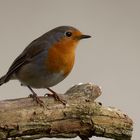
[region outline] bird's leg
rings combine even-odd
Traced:
[[[46,95],[54,97],[55,100],[59,101],[64,105],[66,105],[66,101],[60,98],[56,92],[49,88],[47,88],[52,94],[47,93],[46,92],[45,97]]]
[[[29,97],[34,98],[32,99],[38,103],[36,104],[40,104],[39,105],[44,107],[44,103],[37,95],[30,86],[27,86],[32,93],[32,94],[29,95]]]

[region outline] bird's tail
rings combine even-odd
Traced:
[[[0,80],[0,86],[7,82],[5,79],[6,79],[6,75],[5,75],[1,77]]]

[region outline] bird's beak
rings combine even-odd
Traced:
[[[78,38],[81,40],[82,39],[91,38],[91,36],[87,35],[82,35]]]

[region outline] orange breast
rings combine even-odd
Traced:
[[[46,63],[47,69],[48,71],[56,73],[61,72],[63,72],[65,77],[66,76],[70,73],[70,72],[72,69],[74,63],[75,55],[75,48],[76,44],[74,42],[70,42],[70,43],[65,41],[61,41],[61,43],[58,43],[54,45],[54,46],[49,49],[48,53],[48,57],[45,63]]]

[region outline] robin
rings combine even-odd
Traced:
[[[49,90],[52,94],[52,95],[55,99],[60,101],[64,104],[66,104],[64,100],[60,99],[56,92],[49,88],[57,84],[66,78],[71,71],[73,67],[75,58],[75,50],[78,43],[81,39],[91,38],[90,37],[92,36],[82,34],[79,30],[73,27],[69,26],[61,26],[53,29],[44,34],[38,38],[32,41],[24,50],[15,60],[10,67],[8,71],[5,75],[0,78],[0,85],[4,84],[10,80],[18,80],[22,83],[21,84],[28,87],[32,93],[33,100],[34,99],[35,99],[37,103],[42,104],[42,102],[32,88],[45,88]]]

